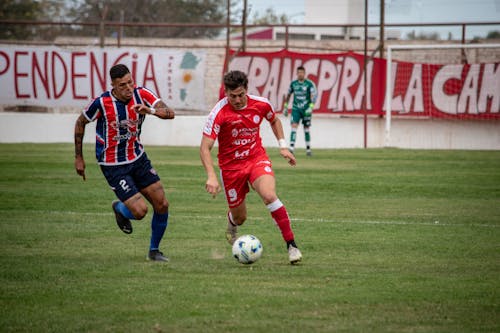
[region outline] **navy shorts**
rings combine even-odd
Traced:
[[[160,180],[160,179],[155,169],[153,168],[149,159],[145,152],[141,157],[132,163],[122,165],[112,166],[101,165],[102,172],[108,183],[117,196],[122,202],[128,199],[146,187]]]

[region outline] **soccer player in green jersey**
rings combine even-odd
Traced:
[[[297,79],[291,82],[284,106],[284,115],[288,117],[288,103],[292,94],[294,95],[291,116],[290,150],[293,154],[296,140],[297,129],[301,119],[304,129],[307,156],[311,156],[310,129],[313,108],[317,98],[317,90],[315,84],[310,80],[305,77],[306,75],[305,69],[302,65],[297,68]]]

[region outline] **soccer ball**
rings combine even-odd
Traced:
[[[234,257],[239,262],[243,264],[251,264],[257,261],[261,257],[263,252],[263,248],[262,244],[258,238],[252,235],[243,235],[238,238],[234,243],[232,249],[232,253]]]

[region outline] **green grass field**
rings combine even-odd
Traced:
[[[500,151],[433,151],[384,149],[354,150],[316,150],[309,160],[299,149],[297,168],[289,167],[274,148],[269,151],[277,177],[279,196],[288,208],[298,244],[304,255],[303,264],[289,266],[284,244],[265,207],[253,191],[248,198],[249,218],[239,232],[256,234],[264,244],[264,256],[251,266],[240,265],[232,257],[224,237],[226,204],[222,195],[213,200],[204,190],[205,176],[196,148],[147,147],[148,152],[165,185],[170,203],[170,221],[162,248],[171,260],[167,265],[145,261],[148,244],[151,212],[143,221],[134,221],[134,234],[125,236],[116,226],[110,205],[114,197],[95,162],[92,145],[85,146],[87,181],[83,182],[73,169],[73,146],[69,144],[0,144],[0,332],[500,332]]]

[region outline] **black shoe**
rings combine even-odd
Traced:
[[[112,207],[115,214],[116,222],[118,226],[123,232],[127,234],[131,234],[133,230],[132,227],[130,220],[125,217],[115,209],[116,205],[121,201],[117,200],[116,200],[112,202]]]
[[[162,262],[167,262],[169,261],[168,257],[164,256],[163,253],[158,250],[150,250],[148,254],[147,260]]]

